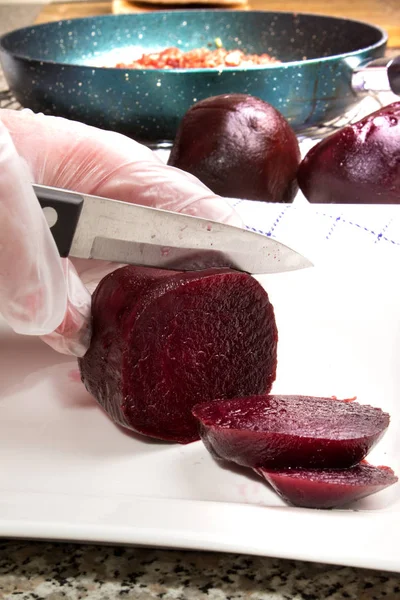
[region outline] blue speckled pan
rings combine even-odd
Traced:
[[[351,86],[352,71],[363,61],[383,56],[387,37],[380,28],[360,22],[314,15],[251,11],[197,10],[176,10],[141,14],[117,15],[60,21],[21,29],[5,35],[0,41],[0,58],[9,86],[21,104],[34,110],[76,119],[94,125],[119,131],[142,141],[171,140],[175,135],[179,121],[190,106],[198,100],[218,94],[238,92],[255,95],[273,104],[290,122],[294,129],[301,130],[336,118],[359,101]],[[267,52],[285,63],[278,65],[245,69],[147,70],[122,70],[103,66],[136,57],[138,49],[146,52],[173,46],[190,49],[214,44],[215,38],[220,38],[226,49],[240,48],[252,53]]]

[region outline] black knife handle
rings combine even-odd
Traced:
[[[54,209],[56,213],[54,216],[55,223],[50,228],[52,234],[60,255],[60,257],[68,257],[79,220],[84,201],[84,198],[79,194],[55,188],[49,188],[33,185],[33,188],[38,199],[40,206],[44,209],[48,207]]]

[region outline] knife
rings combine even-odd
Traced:
[[[61,257],[101,259],[121,263],[180,270],[194,270],[213,267],[227,267],[253,274],[274,273],[295,270],[312,266],[309,260],[284,244],[259,233],[206,219],[165,210],[143,206],[41,185],[32,185],[42,208]]]

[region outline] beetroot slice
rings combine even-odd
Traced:
[[[324,509],[335,508],[355,501],[380,491],[396,483],[398,479],[389,467],[377,467],[366,464],[361,464],[351,468],[342,470],[328,469],[288,469],[273,471],[261,468],[255,469],[258,474],[265,478],[278,494],[287,502],[295,506]]]
[[[303,396],[285,396],[267,395],[216,401],[209,403],[203,403],[194,407],[193,414],[200,422],[200,435],[206,447],[215,458],[228,460],[248,467],[310,467],[343,468],[353,466],[364,458],[381,437],[389,424],[389,415],[377,408],[356,403],[317,397]]]
[[[90,349],[79,362],[82,379],[87,389],[114,420],[123,426],[152,437],[185,443],[199,439],[197,423],[191,413],[193,405],[204,399],[224,398],[269,392],[274,380],[276,369],[277,333],[273,308],[263,287],[251,276],[228,269],[211,269],[195,272],[176,272],[129,266],[113,272],[101,281],[93,297],[92,306],[93,334]]]

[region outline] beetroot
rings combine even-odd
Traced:
[[[286,120],[273,106],[258,98],[244,94],[226,94],[205,99],[198,102],[189,109],[181,121],[170,155],[168,164],[189,172],[196,176],[215,193],[224,196],[271,202],[292,202],[298,190],[296,175],[300,159],[300,153],[297,137]]]
[[[361,464],[351,468],[342,470],[332,469],[286,469],[275,471],[260,468],[256,470],[275,490],[286,502],[299,507],[317,508],[324,509],[335,508],[353,502],[382,490],[399,481],[390,467],[377,467],[366,464]]]
[[[199,438],[197,423],[191,413],[193,405],[204,399],[224,398],[269,392],[274,380],[276,369],[277,331],[273,309],[267,294],[258,282],[249,275],[228,269],[211,269],[195,272],[180,272],[128,266],[111,273],[101,281],[94,294],[92,304],[92,340],[89,350],[79,362],[82,380],[89,391],[115,422],[142,434],[165,440],[187,443]]]
[[[352,466],[362,460],[381,437],[389,424],[389,415],[377,408],[352,402],[348,402],[326,398],[303,396],[280,396],[268,395],[217,401],[197,405],[193,409],[193,413],[200,423],[200,435],[206,447],[215,458],[232,461],[244,466],[255,467],[302,467],[343,468]]]
[[[400,102],[396,102],[369,115],[358,122],[347,126],[324,139],[311,149],[301,163],[297,176],[300,188],[307,199],[312,203],[389,204],[400,204]]]

